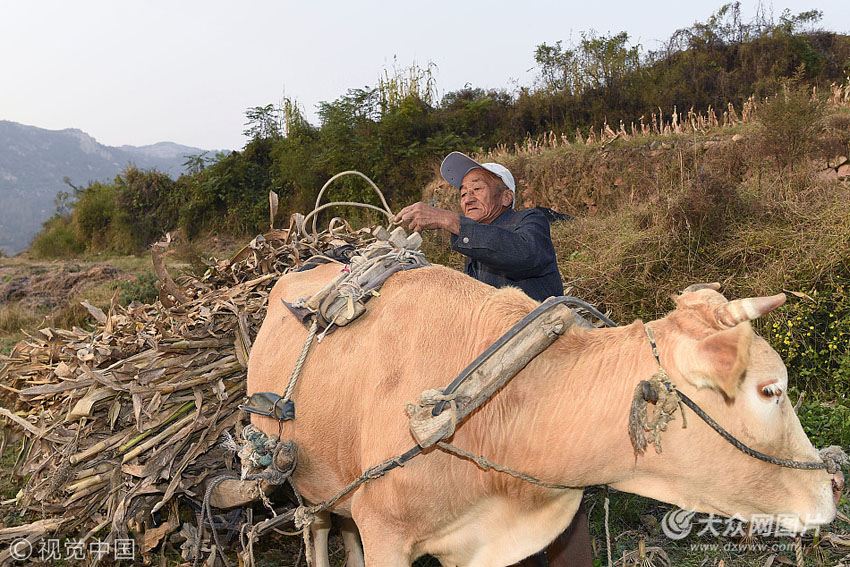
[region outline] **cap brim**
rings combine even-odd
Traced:
[[[457,188],[461,187],[463,179],[471,170],[478,168],[483,168],[483,166],[462,153],[456,151],[449,154],[443,161],[440,167],[440,171],[443,178],[453,186]]]

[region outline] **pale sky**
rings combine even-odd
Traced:
[[[508,88],[531,85],[536,75],[533,56],[537,44],[580,39],[579,32],[593,29],[602,34],[628,32],[632,42],[654,50],[676,30],[705,20],[725,2],[664,2],[655,0],[559,1],[521,0],[395,2],[372,0],[349,1],[191,0],[106,1],[84,0],[0,0],[0,118],[49,129],[79,128],[106,145],[143,145],[165,140],[206,149],[241,149],[246,141],[243,135],[246,108],[280,102],[284,94],[297,100],[313,124],[317,124],[316,104],[341,97],[348,89],[374,85],[396,56],[399,66],[435,64],[438,95],[465,87]],[[775,0],[762,2],[763,9],[777,17],[788,7],[794,14],[816,8],[824,12],[821,28],[845,33],[850,31],[850,0]],[[757,1],[741,1],[744,22],[756,15]]]

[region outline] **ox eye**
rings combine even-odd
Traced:
[[[759,393],[766,398],[779,398],[783,394],[783,390],[777,381],[767,384],[759,386]]]

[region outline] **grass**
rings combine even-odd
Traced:
[[[625,554],[637,550],[640,541],[644,540],[646,547],[660,547],[665,551],[674,566],[693,567],[707,565],[719,565],[721,560],[726,567],[749,567],[766,564],[771,555],[777,555],[772,564],[796,564],[793,538],[773,535],[756,536],[752,542],[737,535],[724,535],[720,528],[725,530],[729,524],[724,522],[716,524],[719,535],[714,535],[709,527],[712,521],[711,517],[702,514],[695,516],[691,522],[692,530],[685,538],[675,541],[664,535],[661,525],[665,514],[676,508],[667,504],[629,494],[612,491],[610,495],[610,515],[609,526],[612,538],[612,558],[615,562]],[[586,504],[590,511],[591,534],[603,566],[605,562],[604,491],[594,488],[587,491]],[[804,541],[804,559],[807,566],[834,565],[847,554],[847,546],[819,545],[820,551],[814,549],[814,542],[811,536],[805,536]],[[837,520],[820,531],[823,539],[828,533],[845,534],[850,530],[850,524]],[[846,515],[850,509],[850,505],[845,496],[839,503],[839,509]]]
[[[44,320],[44,313],[34,312],[21,307],[18,303],[5,304],[0,304],[0,354],[9,354],[16,343],[25,338],[24,330],[34,329],[38,324]]]
[[[20,332],[23,329],[30,329],[42,318],[39,314],[26,310],[16,303],[4,304],[0,305],[0,334],[11,334]]]
[[[10,432],[0,425],[0,462],[0,500],[14,499],[26,480],[10,475],[22,446],[20,442],[10,442],[8,438]],[[25,520],[23,516],[19,514],[14,506],[0,506],[0,527],[5,527],[23,524]]]
[[[802,290],[831,277],[835,270],[850,259],[850,222],[846,203],[850,202],[850,185],[817,181],[810,171],[799,174],[808,191],[805,195],[795,192],[785,196],[779,186],[784,181],[776,174],[743,183],[715,178],[713,182],[727,182],[730,189],[722,200],[717,193],[700,200],[699,177],[691,177],[684,187],[655,192],[654,196],[593,215],[585,215],[572,222],[556,225],[552,231],[561,270],[566,281],[578,280],[576,286],[590,299],[611,308],[623,321],[638,317],[651,317],[669,310],[669,296],[698,281],[720,281],[730,296],[776,293],[784,289]],[[626,196],[621,192],[614,199],[624,203]],[[711,170],[721,170],[723,164],[714,163]]]

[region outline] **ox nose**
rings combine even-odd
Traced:
[[[844,488],[844,478],[843,474],[839,471],[834,474],[832,478],[832,485],[833,497],[836,507],[842,495]]]

